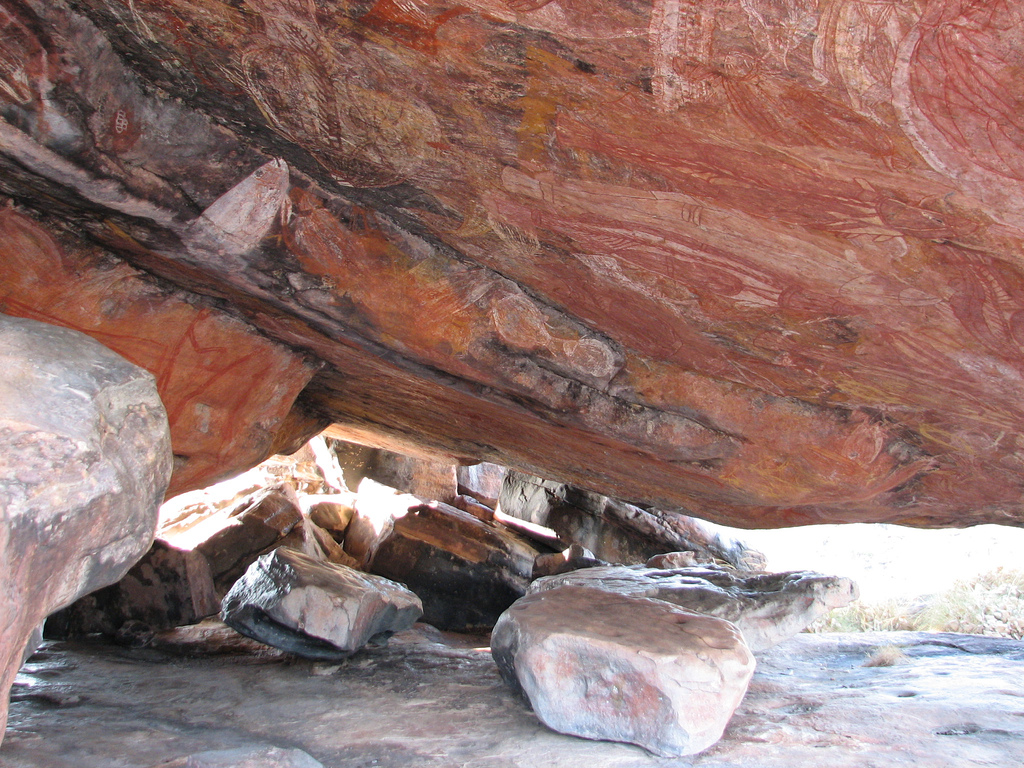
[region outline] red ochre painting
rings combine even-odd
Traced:
[[[270,336],[327,363],[307,393],[326,416],[359,434],[469,458],[488,458],[624,496],[743,525],[785,525],[824,521],[899,521],[922,526],[1024,521],[1024,253],[1024,44],[1024,10],[1009,2],[964,0],[465,0],[459,4],[421,0],[82,0],[78,16],[56,3],[0,1],[0,97],[8,123],[95,179],[114,179],[129,194],[167,213],[164,227],[175,233],[262,162],[282,157],[291,174],[268,235],[232,262],[146,247],[148,264],[187,263],[215,292],[229,284],[249,320]],[[155,340],[109,338],[146,359],[165,387],[179,359],[208,372],[182,388],[172,416],[185,430],[202,430],[206,387],[262,363],[261,351],[222,356],[217,317],[196,309]],[[26,263],[7,262],[3,279],[7,310],[46,317],[53,299],[25,295]],[[91,80],[73,65],[86,49],[117,52]],[[85,126],[71,149],[60,119]],[[123,301],[144,328],[145,302]],[[101,193],[82,180],[75,188],[95,202]],[[118,77],[155,86],[117,90]],[[246,420],[226,404],[223,417],[232,424]],[[105,245],[131,262],[112,235]]]

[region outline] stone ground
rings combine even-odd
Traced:
[[[160,636],[154,646],[136,650],[102,644],[50,642],[25,666],[13,691],[10,721],[0,755],[3,768],[143,768],[203,750],[273,745],[304,750],[329,768],[634,768],[681,766],[700,768],[792,768],[827,765],[831,768],[1024,766],[1024,642],[964,635],[915,633],[800,635],[761,655],[749,692],[720,743],[700,756],[672,759],[655,758],[638,747],[571,738],[548,731],[501,682],[486,647],[486,637],[451,636],[423,626],[395,638],[387,649],[366,649],[340,665],[314,663],[278,653],[212,625]],[[906,656],[892,666],[864,666],[882,647],[898,645]]]

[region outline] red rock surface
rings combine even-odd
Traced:
[[[80,330],[154,375],[168,415],[176,461],[169,495],[201,487],[225,476],[247,469],[272,454],[279,432],[286,431],[288,414],[295,398],[314,372],[295,351],[260,336],[253,328],[220,311],[192,303],[186,294],[161,289],[123,262],[114,261],[95,248],[80,245],[65,248],[41,226],[13,210],[0,210],[0,312]]]
[[[1021,391],[1024,333],[1024,159],[1016,68],[1024,11],[1011,4],[937,0],[908,4],[855,0],[693,0],[416,3],[181,0],[81,0],[72,13],[60,1],[0,0],[0,191],[55,229],[80,229],[122,258],[189,290],[222,300],[269,337],[324,361],[293,414],[296,424],[313,425],[308,408],[370,445],[487,459],[600,491],[745,526],[892,521],[927,527],[1024,522]],[[234,391],[250,386],[248,371],[220,379]],[[290,409],[289,391],[274,418]]]

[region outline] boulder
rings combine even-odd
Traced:
[[[442,629],[461,631],[490,629],[504,610],[525,593],[532,577],[533,564],[538,554],[537,550],[524,539],[498,525],[488,523],[444,503],[418,504],[402,515],[390,518],[370,547],[368,570],[408,585],[423,601],[424,621]]]
[[[531,594],[516,602],[499,620],[492,635],[492,653],[504,680],[525,695],[540,720],[551,729],[580,737],[635,743],[658,755],[669,757],[698,753],[716,742],[745,694],[756,663],[735,625],[717,618],[692,613],[660,600],[605,593],[595,590],[568,586]]]
[[[344,540],[346,530],[355,513],[354,506],[354,497],[350,495],[332,494],[306,495],[300,498],[301,510],[308,519],[321,528],[329,532],[334,539],[340,543]]]
[[[394,632],[409,629],[422,614],[422,606],[418,597],[401,585],[384,578],[316,560],[298,551],[283,547],[258,559],[235,584],[223,601],[221,616],[224,622],[241,633],[272,646],[309,658],[329,660],[345,658],[369,643],[383,641]]]
[[[225,515],[220,515],[201,521],[205,535],[194,548],[208,560],[216,590],[223,596],[256,558],[282,543],[285,538],[294,533],[290,543],[303,545],[308,538],[298,528],[302,525],[303,519],[295,493],[289,486],[283,485],[262,490],[245,499]],[[199,534],[199,530],[193,529],[192,536]]]
[[[653,598],[666,601],[692,612],[713,616],[730,621],[738,627],[753,652],[764,650],[798,633],[829,610],[847,605],[858,597],[857,585],[850,579],[807,572],[765,573],[737,573],[721,568],[699,566],[667,570],[652,569],[641,566],[603,566],[538,579],[530,586],[530,594],[570,587],[589,588],[608,594]]]
[[[607,565],[607,563],[596,559],[591,552],[577,544],[572,545],[559,553],[542,554],[538,555],[534,563],[532,574],[533,579],[565,573],[579,569]]]
[[[46,616],[84,594],[117,581],[152,545],[159,505],[167,488],[173,463],[167,417],[151,375],[82,333],[33,321],[0,315],[0,592],[4,596],[0,603],[0,732],[7,721],[7,694],[29,639]]]
[[[304,443],[311,429],[293,408],[295,399],[316,368],[290,348],[260,335],[252,326],[227,313],[200,304],[192,294],[168,291],[126,264],[109,260],[96,247],[64,235],[58,238],[27,217],[9,209],[0,210],[0,305],[12,314],[41,319],[85,333],[156,376],[158,391],[169,416],[175,462],[169,496],[201,487],[256,465],[298,435]]]
[[[289,475],[282,468],[288,463],[275,459],[260,466],[259,476],[276,485],[235,498],[236,482],[223,483],[223,488],[183,495],[161,509],[162,522],[152,549],[117,583],[84,597],[46,619],[46,637],[67,638],[99,633],[113,638],[128,621],[147,625],[152,632],[190,624],[218,613],[222,597],[255,559],[279,546],[292,546],[313,558],[350,567],[357,565],[327,529],[316,524],[300,507],[316,512],[316,518],[337,528],[351,512],[351,495],[335,494],[297,497],[294,486],[322,489],[322,480],[315,481],[300,458]],[[181,504],[183,497],[192,495],[199,501]]]
[[[721,561],[739,568],[752,570],[762,568],[765,562],[763,555],[711,530],[695,518],[646,509],[573,486],[509,470],[504,477],[499,504],[500,513],[552,529],[564,541],[581,545],[593,552],[596,557],[607,562],[634,564],[644,562],[656,555],[672,551],[692,551],[699,560],[708,562]]]
[[[156,631],[195,623],[219,611],[220,597],[216,592],[208,561],[199,551],[179,549],[158,538],[149,551],[116,583],[82,597],[71,605],[51,615],[46,622],[46,636],[50,638],[66,638],[98,633],[113,637],[127,622],[140,622]]]
[[[456,468],[456,474],[458,486],[458,493],[471,497],[492,509],[497,506],[503,482],[507,471],[505,467],[487,462],[481,462],[468,465],[461,465]]]
[[[367,568],[375,546],[382,535],[393,525],[393,521],[407,514],[410,509],[422,503],[420,499],[376,482],[369,478],[365,478],[359,483],[356,495],[353,516],[347,528],[343,544],[345,550],[363,569]]]
[[[279,546],[289,546],[298,549],[313,558],[353,568],[358,568],[359,563],[344,551],[343,546],[339,544],[329,531],[319,526],[310,519],[304,515],[302,523],[288,536],[281,540]]]

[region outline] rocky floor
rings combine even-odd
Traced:
[[[261,647],[222,628],[206,626],[159,637],[153,646],[136,650],[97,644],[48,643],[24,668],[13,691],[10,720],[0,759],[3,768],[146,768],[202,751],[276,746],[278,758],[244,764],[269,768],[306,762],[280,762],[282,755],[307,753],[328,768],[644,768],[667,765],[706,768],[795,768],[825,765],[835,768],[1024,766],[1024,642],[961,635],[908,633],[844,635],[800,635],[763,654],[749,691],[720,744],[693,758],[661,759],[632,746],[581,740],[550,732],[502,685],[483,638],[444,636],[426,626],[394,638],[388,648],[364,650],[341,665],[316,664]],[[894,662],[891,666],[865,666],[873,661]]]

